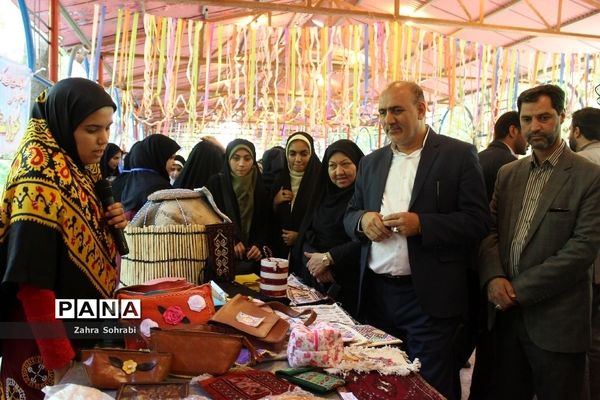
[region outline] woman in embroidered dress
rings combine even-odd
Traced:
[[[273,241],[273,254],[278,257],[287,258],[290,250],[295,242],[310,199],[312,195],[318,172],[321,163],[314,152],[314,145],[313,138],[305,132],[296,132],[289,137],[286,144],[285,152],[287,161],[282,172],[278,175],[273,184],[273,207],[278,225]]]
[[[13,323],[14,332],[2,331],[14,337],[0,341],[1,368],[0,381],[4,395],[11,399],[42,399],[41,387],[59,382],[82,343],[68,338],[68,330],[61,320],[55,319],[54,300],[58,298],[83,299],[111,297],[118,281],[118,274],[115,262],[116,249],[108,228],[109,224],[122,229],[127,225],[121,204],[116,203],[104,210],[94,191],[94,184],[100,177],[99,163],[107,145],[115,105],[103,88],[91,81],[81,78],[69,78],[61,81],[37,98],[27,130],[14,159],[3,194],[0,212],[0,275],[1,279],[0,321]]]
[[[328,293],[343,305],[348,312],[355,317],[360,261],[360,243],[352,241],[345,233],[343,219],[347,205],[354,193],[354,185],[359,161],[364,155],[358,146],[350,140],[342,139],[333,143],[326,149],[313,195],[290,261],[291,271],[301,277],[303,281],[326,294],[332,286],[336,289]]]
[[[121,174],[118,167],[121,160],[122,155],[122,151],[119,146],[113,143],[109,143],[106,148],[101,161],[100,165],[102,176],[105,179],[112,181]]]
[[[226,149],[226,161],[223,166],[223,172],[212,176],[206,186],[210,190],[219,209],[230,217],[235,227],[235,242],[234,249],[237,260],[236,267],[236,274],[259,273],[259,261],[262,257],[261,249],[266,244],[267,236],[267,225],[271,218],[270,203],[257,166],[255,147],[251,142],[243,139],[237,139],[229,143]]]
[[[121,174],[115,181],[113,191],[116,199],[122,202],[129,220],[133,217],[138,210],[146,203],[148,196],[158,190],[171,189],[169,174],[170,168],[175,159],[175,153],[181,148],[173,139],[161,134],[153,134],[142,140],[139,144],[132,148],[128,158],[128,162],[130,166],[129,172]]]

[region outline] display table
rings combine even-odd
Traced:
[[[75,363],[68,371],[59,384],[77,384],[86,386],[90,386],[90,383],[84,367],[81,363]],[[274,371],[281,369],[289,368],[287,361],[268,361],[256,365],[252,368],[259,370]],[[195,383],[189,385],[189,395],[195,394],[210,397],[200,385]],[[190,379],[185,379],[172,377],[168,377],[167,382],[183,383],[190,382]],[[316,398],[331,399],[337,399],[340,397],[333,391],[324,396],[322,395]],[[104,392],[116,399],[117,390],[105,390]]]
[[[366,367],[361,364],[360,370],[378,370],[385,374],[407,373],[418,369],[409,369],[402,372],[397,369],[385,369],[399,366],[403,368],[405,364],[397,362],[393,355],[401,357],[403,362],[405,355],[400,350],[380,347],[386,345],[396,345],[401,341],[386,333],[368,325],[359,325],[336,303],[305,306],[316,312],[316,326],[319,322],[326,322],[341,332],[341,336],[348,342],[361,343],[360,346],[344,348],[345,357],[342,361],[367,359],[376,361]],[[346,385],[339,391],[351,391],[355,396],[338,394],[335,390],[315,398],[336,399],[343,397],[347,399],[363,399],[396,400],[401,399],[424,400],[440,400],[445,399],[416,372],[407,376],[391,375],[381,375],[377,373],[361,374],[351,372],[345,377]],[[267,374],[255,373],[242,368],[229,371],[240,374],[226,374],[204,382],[211,392],[209,393],[197,382],[189,384],[189,395],[199,395],[211,398],[211,394],[218,396],[223,393],[220,399],[237,399],[250,398],[255,399],[270,393],[279,393],[288,389],[287,385]],[[60,384],[76,384],[90,387],[90,382],[84,367],[81,363],[76,363],[63,377]],[[300,382],[306,386],[306,379],[310,380],[308,387],[315,388],[313,383],[317,382],[316,388],[335,386],[331,383],[339,378],[328,376],[323,377],[311,370],[305,374]],[[275,361],[263,361],[254,366],[253,370],[274,372],[290,368],[285,356],[285,352]],[[367,343],[371,346],[377,346],[376,354],[366,355],[366,350],[361,350],[357,354],[354,349],[363,348]],[[177,378],[168,378],[166,383],[188,383],[191,379]],[[313,290],[302,289],[299,282],[295,281],[290,286],[305,292],[312,292]],[[250,289],[238,284],[234,291],[245,290],[253,293]],[[116,399],[117,390],[104,392]],[[280,313],[280,317],[292,322],[292,318]],[[245,357],[241,356],[237,360],[244,363]],[[295,371],[292,379],[296,379],[299,372]],[[357,369],[346,365],[345,370]],[[210,356],[206,354],[197,354],[201,357]],[[146,387],[138,390],[151,390]],[[299,307],[295,309],[299,311],[304,307]],[[233,293],[227,292],[231,298]],[[343,382],[333,382],[338,385]],[[300,318],[296,322],[303,322]]]
[[[433,388],[418,374],[413,373],[406,377],[396,376],[372,376],[361,381],[361,383],[349,383],[346,387],[354,392],[358,399],[362,399],[375,398],[383,400],[387,399],[426,400],[442,400],[445,398]],[[81,363],[76,363],[61,380],[61,384],[66,384],[70,383],[88,386],[90,385],[85,369]],[[270,361],[258,364],[253,368],[258,370],[275,371],[281,369],[289,368],[287,361]],[[193,394],[210,397],[200,385],[195,383],[189,385],[189,395]],[[326,395],[319,395],[314,398],[329,399],[339,399],[340,397],[334,390]],[[182,383],[189,382],[190,379],[170,378],[166,382]],[[111,396],[116,397],[118,391],[114,390],[104,392]],[[351,372],[350,377],[359,376]]]

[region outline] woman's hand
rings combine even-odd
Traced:
[[[287,246],[292,246],[295,242],[297,238],[298,234],[298,232],[289,230],[282,229],[282,238],[284,242]]]
[[[291,190],[285,189],[282,186],[275,196],[273,202],[273,207],[276,208],[282,203],[287,201],[291,202],[293,199],[293,193]]]
[[[260,261],[260,260],[262,257],[262,255],[259,249],[256,245],[254,245],[247,251],[246,256],[248,260],[256,261]]]
[[[246,251],[244,244],[240,241],[241,242],[237,242],[234,247],[234,251],[237,258],[241,260],[245,259],[245,255]]]
[[[325,272],[329,272],[329,264],[326,265],[323,261],[325,254],[323,253],[316,253],[304,252],[304,254],[308,259],[306,266],[309,271],[313,277],[317,277],[325,273]]]
[[[124,210],[122,204],[118,202],[116,202],[107,207],[105,211],[104,216],[107,221],[108,225],[118,228],[122,229],[126,227],[128,223],[127,219],[126,219]]]

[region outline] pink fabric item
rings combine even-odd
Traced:
[[[311,366],[318,367],[333,367],[341,362],[344,353],[342,336],[339,330],[325,322],[321,322],[308,327],[301,324],[294,326],[290,334],[287,351],[288,361],[291,367]]]

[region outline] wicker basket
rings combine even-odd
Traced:
[[[182,277],[191,282],[203,283],[205,265],[210,252],[206,226],[221,225],[226,217],[215,207],[210,205],[212,198],[201,193],[185,189],[171,189],[156,192],[149,196],[148,201],[138,212],[125,230],[130,253],[122,258],[121,269],[121,280],[124,285],[140,284],[152,279],[166,277]]]

